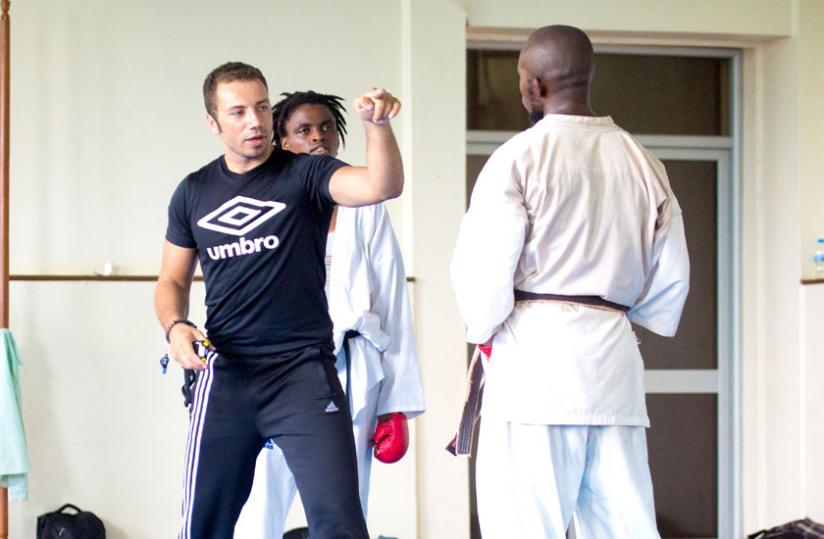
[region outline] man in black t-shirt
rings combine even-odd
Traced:
[[[266,81],[258,69],[234,61],[218,67],[205,79],[203,90],[209,126],[224,144],[224,155],[183,179],[172,197],[161,270],[155,294],[156,311],[170,344],[170,354],[184,368],[198,371],[187,445],[181,538],[232,538],[234,524],[251,487],[255,458],[268,438],[275,439],[296,479],[313,537],[348,537],[369,539],[358,498],[356,462],[348,407],[335,371],[331,339],[332,327],[323,290],[325,239],[334,205],[358,206],[371,204],[400,195],[404,181],[400,154],[388,121],[397,114],[401,104],[384,89],[372,89],[355,101],[354,107],[363,120],[367,138],[367,167],[352,167],[333,158],[302,155],[275,149],[272,144],[272,114]],[[190,286],[197,261],[201,263],[206,289],[208,339],[216,350],[201,362],[191,343],[207,338],[187,319]]]

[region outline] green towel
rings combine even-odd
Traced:
[[[27,475],[29,467],[23,423],[22,419],[21,396],[19,384],[19,370],[20,362],[13,336],[8,329],[0,328],[0,338],[3,342],[0,346],[0,413],[0,485],[8,489],[9,500],[27,500]]]

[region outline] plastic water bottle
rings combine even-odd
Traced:
[[[816,246],[813,258],[814,264],[814,274],[816,279],[824,279],[824,238],[818,238],[816,241]]]

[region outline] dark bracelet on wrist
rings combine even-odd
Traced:
[[[165,337],[168,344],[170,341],[170,334],[175,325],[180,324],[184,324],[196,329],[198,327],[194,323],[188,320],[184,319],[177,319],[171,322],[171,323],[165,331]]]

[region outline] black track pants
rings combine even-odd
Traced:
[[[181,539],[232,539],[235,523],[251,489],[256,458],[267,439],[272,438],[281,449],[294,476],[305,509],[311,536],[315,539],[369,539],[359,500],[356,461],[351,418],[334,366],[334,356],[321,348],[310,348],[289,357],[230,359],[214,354],[209,357],[209,368],[199,373],[191,414],[186,453]]]

